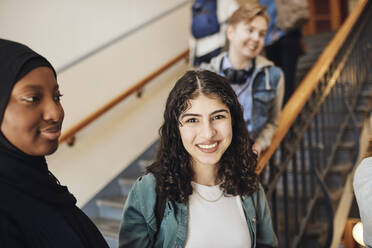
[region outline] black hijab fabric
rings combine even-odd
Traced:
[[[9,142],[4,135],[0,132],[0,182],[11,186],[24,193],[49,205],[61,214],[66,221],[80,238],[85,247],[108,247],[102,236],[94,225],[84,213],[76,207],[76,199],[68,190],[66,186],[61,185],[48,169],[44,156],[31,156],[24,153]],[[10,98],[11,92],[16,82],[32,70],[38,67],[46,66],[52,69],[55,75],[55,71],[51,64],[43,57],[24,45],[8,40],[0,39],[0,126],[3,119],[4,113]]]

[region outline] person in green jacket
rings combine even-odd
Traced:
[[[208,70],[187,71],[176,83],[168,97],[164,114],[164,122],[160,130],[160,145],[155,162],[147,168],[147,173],[136,181],[125,203],[119,237],[119,247],[242,247],[276,247],[278,243],[272,225],[269,207],[262,187],[255,172],[257,157],[252,151],[250,141],[241,106],[228,80]]]

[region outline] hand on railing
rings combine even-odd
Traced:
[[[252,147],[253,154],[254,152],[257,156],[257,159],[259,159],[262,152],[262,148],[261,145],[257,144],[259,143],[254,143]]]

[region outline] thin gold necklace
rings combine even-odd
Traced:
[[[195,186],[195,190],[199,197],[204,200],[208,202],[215,202],[219,200],[224,194],[222,190],[221,193],[216,199],[210,200],[201,195],[200,193]]]

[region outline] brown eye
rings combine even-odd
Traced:
[[[195,118],[189,118],[191,119],[187,119],[186,122],[187,123],[196,123],[197,121],[197,119]]]
[[[22,100],[30,103],[35,103],[39,101],[40,101],[41,97],[42,96],[34,95],[36,96],[23,97]]]
[[[217,120],[227,118],[223,115],[217,115],[213,117],[213,120]]]

